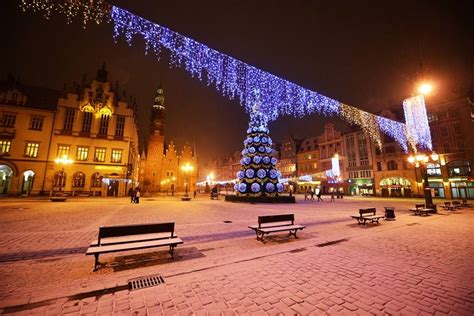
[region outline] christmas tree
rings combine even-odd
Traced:
[[[238,181],[234,188],[238,195],[251,196],[276,196],[283,191],[283,186],[279,181],[281,174],[276,169],[277,159],[271,155],[275,152],[271,147],[272,141],[269,136],[268,119],[259,109],[258,103],[256,103],[251,114],[250,119],[249,127],[247,131],[247,137],[244,141],[244,148],[242,151],[242,158],[240,162],[242,168],[237,174]]]

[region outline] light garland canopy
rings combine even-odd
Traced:
[[[130,45],[134,36],[142,36],[145,42],[145,54],[151,50],[158,58],[163,48],[170,52],[170,66],[183,68],[192,76],[213,86],[229,99],[237,99],[250,115],[255,101],[255,92],[259,91],[260,101],[260,110],[271,122],[282,115],[289,115],[300,117],[316,113],[327,116],[337,115],[349,122],[360,127],[374,142],[380,148],[382,144],[381,133],[386,134],[395,140],[407,152],[410,146],[415,152],[417,148],[432,148],[428,125],[416,126],[409,123],[410,117],[419,118],[427,113],[418,107],[405,108],[405,114],[409,128],[403,123],[395,121],[355,108],[286,80],[234,58],[187,37],[116,6],[112,6],[103,0],[22,0],[21,7],[25,10],[42,11],[47,19],[53,10],[66,15],[68,23],[82,12],[84,26],[91,20],[97,23],[112,20],[114,24],[114,40],[123,34]]]

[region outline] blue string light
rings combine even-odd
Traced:
[[[283,115],[289,115],[300,117],[316,113],[327,116],[337,115],[349,122],[358,126],[367,133],[377,146],[382,147],[381,133],[388,135],[397,141],[403,150],[408,151],[408,144],[414,149],[418,146],[425,149],[432,149],[429,127],[425,122],[426,109],[417,109],[416,113],[408,112],[407,123],[411,120],[411,115],[421,119],[424,124],[418,125],[410,123],[408,127],[403,123],[384,118],[341,103],[336,100],[310,90],[238,60],[185,36],[115,6],[111,6],[103,0],[76,0],[72,1],[56,0],[22,0],[21,8],[44,12],[48,18],[52,10],[67,15],[68,22],[73,18],[81,14],[77,13],[83,10],[84,24],[91,20],[100,23],[111,18],[114,23],[114,40],[123,34],[130,46],[134,36],[141,35],[145,42],[145,54],[151,51],[159,58],[163,47],[170,52],[170,66],[183,68],[193,77],[206,82],[208,86],[213,85],[222,95],[232,99],[237,99],[247,112],[251,114],[255,99],[255,91],[259,91],[261,104],[259,111],[272,121]]]

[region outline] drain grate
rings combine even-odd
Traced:
[[[128,281],[129,290],[135,290],[156,286],[165,283],[164,278],[160,275],[150,275],[152,276],[148,276],[132,279]]]
[[[345,238],[343,239],[342,239],[331,241],[325,243],[317,244],[316,246],[320,247],[324,247],[338,244],[342,242],[348,241],[349,240]]]
[[[222,222],[226,223],[232,223],[232,221],[228,220],[226,220]]]
[[[418,223],[409,223],[411,224],[406,224],[406,226],[408,226],[421,225]]]
[[[302,252],[307,250],[307,248],[298,248],[296,249],[290,250],[289,253],[297,253]]]

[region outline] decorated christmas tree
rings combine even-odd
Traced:
[[[235,187],[237,194],[243,196],[276,196],[283,191],[283,185],[279,182],[280,172],[276,170],[277,159],[273,156],[272,141],[269,136],[268,119],[259,109],[258,102],[254,107],[252,112],[248,130],[247,131],[247,137],[244,141],[244,148],[242,151],[242,159],[240,161],[242,168],[237,174],[238,181]]]

